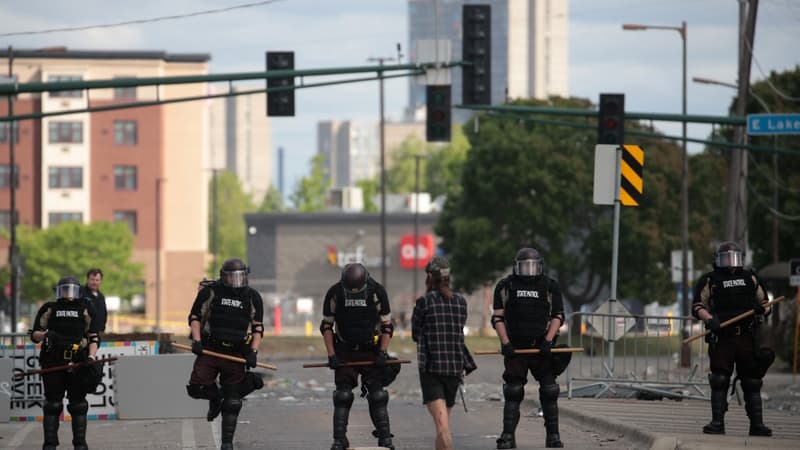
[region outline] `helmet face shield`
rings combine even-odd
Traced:
[[[721,251],[716,254],[715,263],[717,267],[724,268],[734,268],[743,266],[743,256],[741,251],[735,250],[729,250],[727,251]]]
[[[222,280],[224,284],[230,287],[237,288],[244,287],[248,285],[247,274],[247,270],[242,270],[222,271]]]
[[[55,291],[56,298],[60,298],[75,299],[80,296],[80,284],[67,283],[57,285]]]
[[[543,274],[543,264],[541,259],[527,259],[525,260],[521,260],[515,261],[514,273],[519,276],[537,276]]]

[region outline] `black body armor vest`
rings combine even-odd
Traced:
[[[711,311],[718,316],[720,321],[723,322],[749,310],[754,307],[756,300],[755,296],[757,287],[753,280],[753,275],[751,271],[747,270],[740,270],[733,274],[725,270],[714,270],[709,277],[709,282],[711,290]],[[749,323],[748,319],[744,319],[743,324]]]
[[[374,343],[375,331],[380,319],[375,297],[375,291],[368,281],[364,291],[355,293],[349,292],[342,288],[341,295],[337,295],[334,316],[339,339],[351,345],[369,345]]]
[[[208,321],[210,337],[212,342],[226,346],[245,342],[251,323],[252,300],[249,295],[249,287],[239,290],[229,289],[216,285],[213,289],[213,297],[210,303]]]
[[[86,318],[87,300],[82,298],[69,301],[62,299],[56,301],[53,305],[51,316],[48,320],[47,328],[56,332],[58,336],[58,342],[52,342],[51,345],[58,347],[69,347],[75,344],[79,344],[86,333],[88,324]]]
[[[506,278],[506,294],[508,299],[504,309],[504,315],[509,338],[512,343],[519,345],[531,345],[535,339],[539,339],[545,335],[547,330],[547,325],[550,319],[551,307],[547,279],[542,276],[530,282],[525,282],[514,276]]]

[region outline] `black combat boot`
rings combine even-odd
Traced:
[[[516,448],[515,437],[515,430],[520,418],[520,406],[521,402],[524,397],[524,386],[521,384],[510,384],[508,383],[503,385],[503,391],[505,400],[503,414],[503,431],[496,441],[497,445],[497,449],[512,449]]]
[[[59,421],[59,417],[63,408],[62,402],[46,400],[43,405],[43,422],[44,442],[42,448],[44,450],[55,450],[59,443],[58,437]]]
[[[560,390],[558,384],[541,386],[539,391],[541,404],[546,432],[546,441],[545,443],[547,448],[561,448],[564,446],[560,439],[558,420],[558,411],[557,400]]]
[[[711,394],[711,399],[712,421],[703,427],[703,433],[708,434],[725,434],[724,417],[727,410],[727,390],[712,389]]]
[[[349,442],[346,436],[350,409],[354,399],[353,390],[341,389],[336,389],[333,394],[334,411],[333,416],[333,440],[331,450],[346,450],[349,446]]]
[[[236,428],[239,413],[242,407],[242,400],[231,390],[224,390],[224,397],[222,402],[221,415],[221,450],[233,450],[233,438]]]
[[[763,423],[762,406],[762,400],[760,390],[763,381],[759,379],[742,379],[742,385],[744,394],[745,408],[748,416],[750,420],[749,435],[754,436],[762,436],[767,437],[772,436],[772,430]]]
[[[75,450],[88,450],[86,438],[88,403],[85,399],[81,400],[73,401],[71,400],[67,407],[72,417],[71,422],[73,437],[72,442]]]
[[[370,391],[368,395],[368,402],[370,417],[375,427],[372,435],[378,439],[378,446],[387,448],[391,450],[395,449],[392,440],[393,436],[390,431],[390,425],[387,407],[389,396],[386,390],[381,388]]]

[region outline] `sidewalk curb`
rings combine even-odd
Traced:
[[[670,436],[666,436],[653,433],[635,426],[608,419],[605,417],[590,415],[576,408],[569,405],[570,400],[565,397],[560,397],[558,403],[560,416],[566,417],[576,422],[588,427],[610,431],[627,436],[653,450],[673,450],[677,448],[677,438]]]

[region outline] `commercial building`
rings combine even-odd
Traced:
[[[318,123],[317,128],[318,153],[323,159],[323,166],[333,188],[353,186],[360,180],[377,178],[380,174],[380,122],[338,121],[323,121]],[[425,136],[425,122],[385,122],[384,129],[386,167],[391,167],[393,154],[405,140],[413,136],[424,142]]]
[[[9,139],[14,135],[16,164],[20,173],[16,201],[19,225],[45,228],[69,220],[87,223],[102,221],[127,223],[135,238],[133,259],[144,264],[144,286],[147,318],[154,319],[158,303],[163,321],[184,321],[197,284],[205,272],[207,259],[208,221],[208,108],[205,100],[88,113],[84,112],[20,121],[13,134],[0,124],[0,225],[7,227],[9,223]],[[9,67],[18,83],[200,75],[207,74],[209,54],[173,54],[160,51],[86,51],[50,48],[39,50],[13,50],[10,63],[8,49],[0,50],[0,66]],[[14,100],[14,114],[38,112],[49,113],[125,103],[173,99],[207,94],[206,84],[199,83],[123,88],[67,91],[22,95]],[[8,114],[7,101],[0,103],[0,114]],[[8,241],[0,242],[2,252],[7,252]],[[99,243],[86,242],[87,249]]]
[[[226,170],[236,174],[244,190],[256,204],[260,204],[272,183],[273,163],[271,137],[271,123],[266,114],[266,93],[246,95],[237,95],[209,100],[209,131],[210,135],[209,152],[210,169]],[[213,86],[210,90],[214,94],[230,92],[227,88],[220,89]]]
[[[380,215],[376,213],[314,213],[310,214],[246,214],[248,263],[251,269],[249,284],[266,296],[268,309],[278,304],[282,305],[282,316],[285,323],[294,324],[313,319],[316,324],[321,318],[322,299],[329,287],[340,279],[342,270],[347,263],[362,261],[371,276],[386,287],[395,317],[400,324],[408,324],[415,299],[425,291],[424,266],[437,251],[438,238],[432,233],[439,214],[419,214],[417,258],[414,254],[414,215],[409,213],[386,214],[386,279],[382,279],[381,254]],[[472,327],[479,327],[489,309],[483,307],[483,291],[469,297]],[[297,299],[310,299],[312,310],[298,310]],[[417,289],[414,293],[415,275],[417,279]]]
[[[491,6],[491,75],[492,83],[491,98],[493,104],[503,103],[508,98],[535,98],[542,99],[552,96],[568,97],[568,0],[443,0],[439,1],[423,0],[409,0],[408,4],[410,61],[431,62],[418,60],[418,46],[422,41],[448,40],[453,54],[442,56],[441,61],[462,59],[462,5],[467,4],[487,4]],[[416,79],[410,77],[408,107],[406,113],[407,120],[424,120],[425,98],[425,86]],[[452,80],[452,104],[462,103],[462,89],[460,71],[455,68]],[[469,111],[454,111],[454,118],[461,121],[469,115]]]

